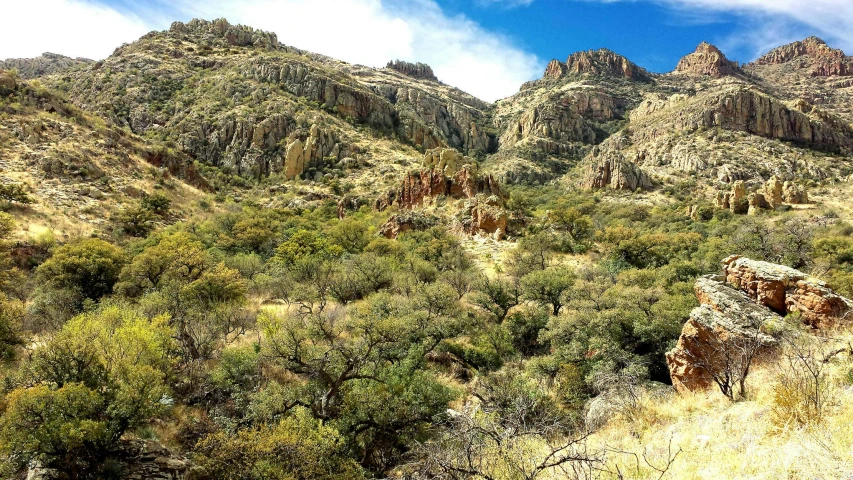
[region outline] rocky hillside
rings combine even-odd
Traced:
[[[108,125],[165,145],[195,161],[245,179],[272,178],[273,184],[302,180],[312,195],[340,196],[341,184],[353,199],[350,205],[373,203],[379,193],[396,189],[422,167],[425,150],[451,149],[501,184],[541,184],[558,180],[572,188],[593,189],[645,190],[693,182],[697,193],[710,200],[739,180],[753,190],[775,176],[780,182],[836,181],[853,175],[853,106],[853,60],[814,37],[776,49],[751,64],[740,66],[715,46],[703,43],[682,59],[672,73],[656,74],[607,49],[579,52],[549,63],[541,79],[524,84],[518,93],[492,105],[441,82],[428,65],[395,60],[380,69],[354,65],[280,44],[275,34],[218,20],[175,22],[168,31],[151,32],[136,42],[122,46],[104,61],[90,62],[46,54],[38,59],[7,61],[24,77],[35,76],[80,109],[103,118]]]
[[[72,58],[57,54],[46,52],[40,56],[33,58],[7,59],[4,61],[0,61],[0,70],[15,70],[22,79],[31,79],[53,74],[59,73],[88,65],[94,63],[92,60],[83,58]]]
[[[122,212],[138,203],[146,194],[162,193],[175,204],[171,214],[176,218],[187,217],[210,185],[196,169],[192,160],[181,153],[151,143],[114,126],[108,126],[99,118],[77,108],[56,94],[17,78],[5,71],[0,72],[0,184],[18,186],[32,203],[12,203],[16,214],[22,221],[18,223],[33,235],[49,229],[62,238],[73,238],[96,232],[108,233]]]
[[[46,83],[63,91],[80,107],[101,114],[116,125],[127,126],[137,134],[173,142],[196,160],[251,178],[283,172],[288,179],[298,176],[312,180],[339,176],[356,161],[378,158],[388,162],[391,154],[375,144],[375,138],[384,139],[385,143],[425,149],[450,146],[464,153],[486,154],[493,146],[485,121],[488,104],[436,81],[428,66],[392,62],[388,68],[377,70],[345,63],[279,44],[275,34],[229,24],[226,20],[207,21],[195,20],[185,24],[177,22],[166,32],[152,32],[135,43],[121,47],[110,58],[72,74],[51,77]]]
[[[501,130],[499,152],[491,160],[500,178],[510,181],[533,181],[551,178],[580,162],[580,167],[566,178],[569,182],[588,188],[610,187],[629,190],[696,177],[728,184],[739,179],[759,183],[774,175],[786,180],[808,177],[817,179],[842,178],[851,173],[849,158],[853,139],[846,99],[850,87],[845,79],[848,58],[815,39],[780,49],[743,68],[726,58],[716,46],[705,43],[681,60],[674,72],[661,75],[648,73],[625,58],[606,50],[574,54],[565,62],[551,61],[542,79],[525,85],[518,94],[497,103],[495,119]],[[819,99],[805,93],[814,85],[825,94]]]

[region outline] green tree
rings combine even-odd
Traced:
[[[126,260],[124,253],[120,248],[102,240],[93,238],[79,241],[57,248],[52,257],[37,268],[36,275],[38,283],[44,288],[69,291],[74,293],[78,297],[81,304],[84,299],[96,301],[111,293]]]
[[[543,305],[547,305],[551,307],[553,316],[559,315],[567,300],[567,293],[574,283],[576,279],[574,272],[565,267],[552,267],[547,269],[532,272],[524,276],[521,280],[521,285],[525,298]]]
[[[141,201],[141,207],[161,217],[167,215],[171,207],[171,201],[164,193],[155,193],[153,194],[144,196]]]

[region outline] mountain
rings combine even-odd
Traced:
[[[172,145],[194,160],[244,178],[275,178],[285,182],[299,177],[318,191],[330,193],[338,182],[345,182],[353,195],[371,202],[375,193],[397,188],[409,170],[424,166],[423,151],[450,148],[470,158],[502,184],[539,184],[554,181],[583,188],[650,189],[695,178],[708,195],[740,179],[757,186],[774,176],[784,181],[838,179],[851,174],[850,153],[853,147],[851,58],[814,37],[779,48],[745,66],[729,60],[719,48],[704,42],[681,60],[673,72],[656,75],[608,49],[579,52],[549,63],[541,79],[524,84],[517,94],[492,104],[440,82],[428,65],[395,60],[382,69],[355,65],[280,44],[275,34],[218,20],[175,22],[168,31],[151,32],[138,41],[120,47],[106,60],[37,69],[17,60],[23,72],[43,71],[42,83],[64,95],[78,107],[144,138]]]
[[[22,79],[32,79],[81,67],[93,63],[93,60],[82,58],[72,58],[52,53],[47,52],[38,57],[32,58],[8,59],[0,62],[0,70],[15,70]]]

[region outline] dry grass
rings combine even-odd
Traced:
[[[804,426],[778,426],[773,420],[774,395],[776,391],[778,373],[773,365],[763,365],[752,373],[748,382],[751,392],[749,400],[735,403],[730,402],[717,391],[682,395],[670,394],[662,400],[645,399],[633,422],[618,417],[590,439],[594,447],[632,453],[613,453],[609,455],[611,468],[618,465],[627,478],[656,478],[660,475],[642,461],[644,454],[651,465],[664,466],[675,451],[682,450],[664,478],[685,479],[853,479],[853,388],[849,384],[848,373],[853,365],[851,358],[840,358],[828,365],[830,402],[823,423]],[[641,462],[638,470],[633,454],[639,455]]]

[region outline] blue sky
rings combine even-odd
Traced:
[[[137,0],[30,0],[4,4],[4,17],[16,19],[0,28],[0,58],[36,56],[45,51],[91,58],[105,58],[121,43],[133,41],[148,31],[166,29],[173,20],[225,17],[230,21],[276,32],[284,43],[356,63],[379,67],[392,58],[428,62],[442,80],[491,101],[513,94],[524,81],[540,77],[546,63],[553,58],[563,60],[574,51],[606,47],[657,73],[669,71],[702,40],[717,44],[732,60],[749,61],[772,48],[811,35],[821,36],[832,45],[853,52],[853,0]]]

